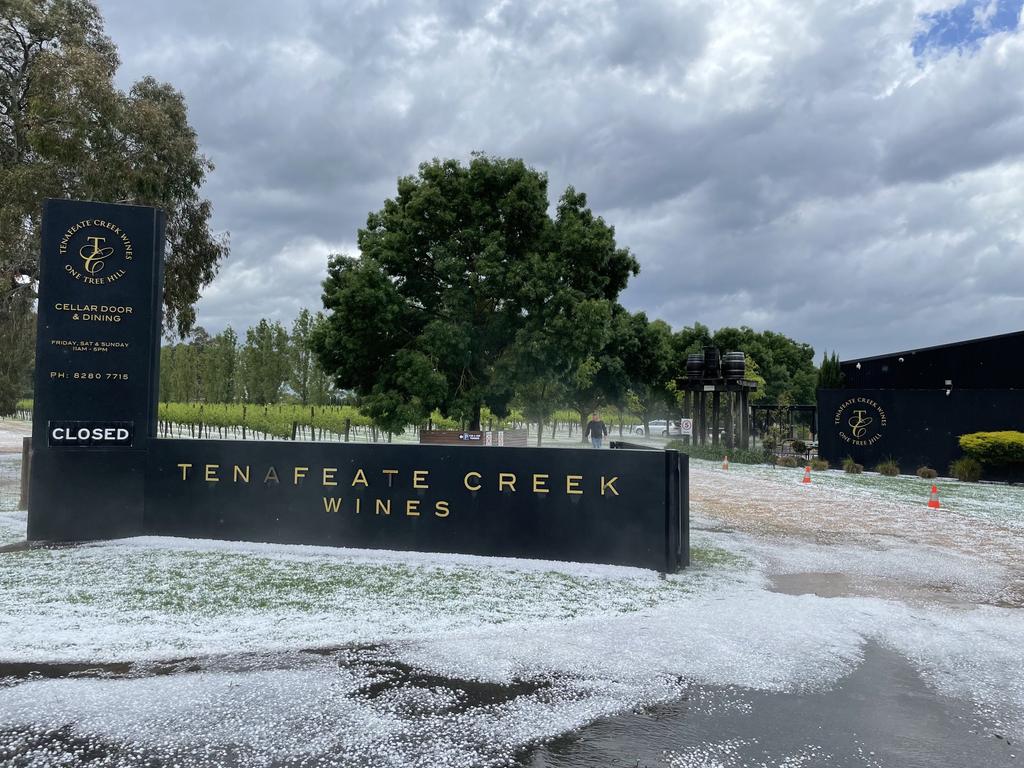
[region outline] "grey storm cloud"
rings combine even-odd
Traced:
[[[971,46],[913,49],[933,13],[956,5],[944,0],[868,0],[841,4],[773,0],[428,2],[424,0],[245,2],[98,0],[106,25],[122,54],[121,85],[150,73],[184,91],[203,150],[217,165],[204,191],[215,205],[215,228],[231,232],[232,255],[199,304],[199,319],[211,332],[230,324],[240,330],[265,316],[288,322],[302,306],[318,307],[328,253],[355,250],[356,231],[395,189],[395,181],[432,157],[467,158],[472,150],[519,157],[549,175],[552,204],[570,183],[616,228],[618,241],[634,250],[643,268],[622,297],[625,305],[673,324],[745,325],[776,330],[851,357],[1024,328],[1024,29],[994,30]]]

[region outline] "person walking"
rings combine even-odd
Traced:
[[[602,448],[603,440],[608,433],[607,427],[601,418],[597,413],[591,413],[590,418],[585,431],[586,436],[590,438],[593,448]]]

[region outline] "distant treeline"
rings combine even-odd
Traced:
[[[248,403],[262,405],[289,402],[305,405],[322,405],[340,403],[341,396],[310,351],[309,338],[311,331],[324,316],[303,309],[288,330],[279,322],[263,319],[245,331],[244,341],[230,326],[213,337],[199,326],[186,341],[164,346],[161,351],[160,402],[191,403]]]
[[[323,315],[303,309],[288,329],[279,322],[263,319],[245,331],[244,340],[230,327],[212,337],[201,326],[185,341],[163,347],[161,355],[160,402],[174,404],[178,423],[200,422],[197,409],[185,417],[182,404],[244,404],[259,405],[292,404],[307,406],[358,405],[358,398],[335,387],[311,350],[310,339],[315,328],[323,321]],[[602,410],[631,416],[626,423],[677,414],[675,384],[685,373],[686,356],[708,345],[747,353],[747,377],[759,381],[760,388],[753,399],[767,402],[813,403],[818,374],[811,347],[775,332],[725,327],[714,332],[700,323],[674,332],[662,321],[654,321],[656,342],[642,353],[666,358],[655,369],[663,372],[658,379],[633,384],[625,399],[606,397]],[[322,411],[323,428],[336,431],[345,418],[353,419],[353,424],[364,425],[368,418],[357,411]],[[291,431],[293,421],[305,422],[290,411],[286,414],[268,414],[267,432],[283,436]],[[204,423],[242,425],[241,409],[221,410],[207,408]],[[514,414],[526,421],[525,396],[516,398]],[[435,413],[434,423],[455,426],[462,422]],[[570,402],[559,405],[567,419],[579,411]],[[253,419],[264,420],[252,409],[248,418],[250,427],[259,428]]]

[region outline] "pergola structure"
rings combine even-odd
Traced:
[[[749,394],[757,389],[757,382],[746,379],[728,379],[721,377],[713,379],[703,378],[696,379],[686,378],[677,382],[677,387],[683,391],[683,416],[693,419],[693,444],[705,446],[708,442],[717,447],[722,442],[726,448],[749,449],[751,433]]]

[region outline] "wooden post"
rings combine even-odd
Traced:
[[[698,398],[696,418],[696,422],[698,426],[699,441],[699,445],[703,446],[706,445],[706,393],[702,389],[698,394]]]
[[[712,445],[717,448],[719,444],[720,406],[721,402],[720,392],[716,389],[712,394],[712,422],[711,426],[712,430]]]
[[[29,501],[29,482],[31,462],[31,437],[23,437],[20,495],[18,505],[18,510],[27,510]]]
[[[744,388],[740,393],[739,401],[740,437],[740,446],[745,450],[749,450],[750,446],[750,424],[748,410],[748,391]]]
[[[736,397],[734,393],[727,393],[726,398],[725,423],[725,447],[730,450],[735,446],[733,429],[734,425],[734,414]]]

